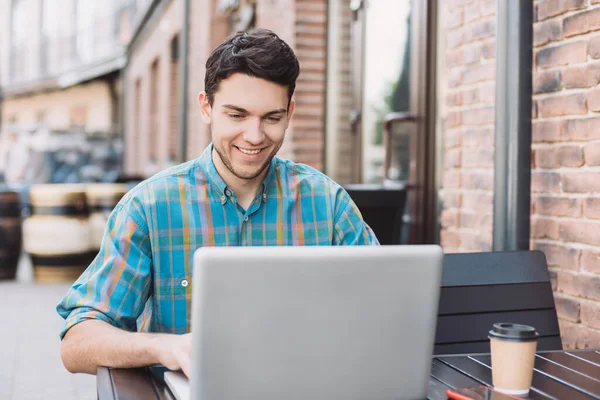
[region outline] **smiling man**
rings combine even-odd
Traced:
[[[276,157],[296,106],[292,97],[300,67],[292,49],[273,32],[264,29],[233,35],[216,48],[207,61],[204,91],[198,97],[202,119],[211,128],[212,142],[197,159],[166,170],[141,183],[123,198],[110,217],[99,254],[58,305],[57,310],[64,319],[61,353],[65,366],[72,372],[95,373],[97,366],[123,368],[162,364],[171,369],[181,369],[189,375],[191,338],[190,327],[192,268],[193,252],[201,246],[376,245],[377,239],[346,192],[328,177],[313,168]]]

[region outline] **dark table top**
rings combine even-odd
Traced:
[[[600,350],[579,350],[571,351],[537,352],[532,388],[529,399],[557,399],[561,400],[600,399]],[[128,400],[145,399],[168,400],[172,399],[169,390],[163,381],[164,367],[151,367],[132,369],[116,369],[100,367],[97,376],[98,398],[102,400]],[[446,399],[446,390],[450,388],[492,385],[491,370],[491,362],[489,354],[474,355],[438,356],[433,358],[430,378],[428,399]]]

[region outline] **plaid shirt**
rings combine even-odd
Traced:
[[[373,232],[363,220],[358,209],[341,186],[313,168],[274,157],[256,197],[247,210],[242,208],[217,172],[211,158],[211,144],[198,159],[173,167],[154,176],[127,193],[115,208],[110,216],[99,253],[93,262],[69,290],[57,307],[57,311],[66,320],[61,335],[61,339],[69,328],[86,319],[100,319],[124,330],[175,333],[189,332],[192,288],[192,263],[194,250],[202,246],[368,245],[379,244]]]

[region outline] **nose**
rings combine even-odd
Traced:
[[[248,125],[245,130],[243,135],[243,139],[247,142],[253,145],[260,145],[264,141],[265,135],[263,129],[262,122],[260,118],[252,118],[248,120]]]

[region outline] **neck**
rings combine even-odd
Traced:
[[[217,153],[213,148],[212,155],[212,159],[218,173],[224,181],[229,189],[233,191],[238,198],[238,202],[242,205],[251,203],[256,196],[259,188],[267,173],[268,169],[267,167],[260,175],[253,179],[243,179],[236,176],[226,167]]]

